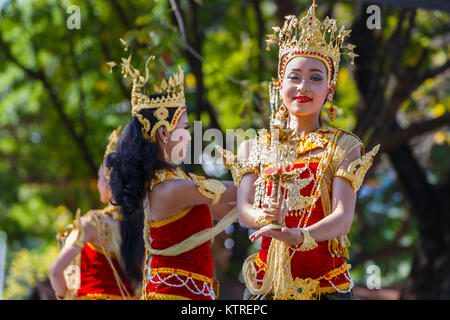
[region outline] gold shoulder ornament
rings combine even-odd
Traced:
[[[85,243],[84,239],[85,237],[85,233],[82,227],[81,220],[81,211],[78,207],[75,218],[71,226],[70,225],[62,232],[58,233],[57,237],[60,248],[62,248],[70,245],[74,245],[82,249]]]
[[[228,150],[226,150],[217,145],[216,144],[216,149],[221,153],[223,158],[224,166],[230,170],[232,175],[233,180],[236,187],[239,187],[241,181],[244,175],[255,172],[255,166],[253,165],[247,160],[234,154]]]
[[[355,193],[359,190],[363,182],[366,173],[372,165],[373,159],[377,153],[379,149],[380,145],[376,145],[372,150],[360,158],[352,162],[349,166],[347,170],[341,169],[337,170],[334,177],[342,177],[350,182]]]
[[[192,179],[197,186],[198,191],[205,197],[212,200],[210,205],[214,205],[218,203],[222,195],[226,190],[226,186],[221,182],[217,180],[213,179],[207,179],[204,177],[198,176],[192,173],[188,173]]]

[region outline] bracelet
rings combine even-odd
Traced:
[[[303,236],[303,240],[301,244],[291,246],[292,249],[296,251],[308,251],[313,249],[317,247],[318,245],[316,241],[315,241],[306,229],[300,229],[300,232],[301,230]]]
[[[271,222],[266,219],[264,215],[260,215],[256,220],[255,222],[258,226],[263,227],[270,224]]]

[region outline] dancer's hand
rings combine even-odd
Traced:
[[[259,238],[263,236],[274,238],[285,242],[291,245],[300,245],[303,241],[303,237],[302,233],[299,229],[295,228],[290,228],[284,227],[280,230],[281,229],[271,229],[267,227],[264,227],[250,235],[249,239],[253,242]]]
[[[269,207],[269,203],[264,203],[261,210],[266,220],[271,222],[275,222],[281,225],[283,224],[285,216],[287,215],[287,209],[285,205],[281,211],[279,202],[272,201]]]

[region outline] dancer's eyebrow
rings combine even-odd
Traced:
[[[313,68],[308,71],[316,71],[322,73],[323,73],[323,71],[319,69],[315,68]],[[303,70],[298,68],[294,68],[289,71],[294,71],[298,72]]]

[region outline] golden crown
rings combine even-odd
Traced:
[[[184,82],[184,74],[182,69],[178,65],[178,72],[170,76],[168,80],[163,79],[159,87],[154,85],[155,94],[163,94],[163,96],[151,98],[144,93],[147,85],[149,75],[148,64],[150,60],[155,60],[154,55],[148,58],[145,65],[145,76],[141,75],[139,70],[133,67],[131,63],[131,53],[127,59],[123,58],[121,65],[124,78],[129,76],[132,80],[133,85],[131,95],[131,108],[132,116],[136,116],[139,121],[143,126],[142,131],[144,138],[156,143],[156,130],[160,127],[164,125],[170,133],[174,130],[182,113],[187,109],[185,105]],[[150,121],[139,113],[142,109],[156,109],[153,114],[158,121],[152,128]],[[177,108],[171,122],[168,121],[169,113],[168,108]],[[125,41],[121,39],[122,44],[125,46],[125,52],[128,48],[128,44]],[[111,68],[117,65],[113,62],[107,62]]]
[[[105,152],[104,157],[105,159],[107,155],[113,152],[116,152],[117,148],[121,133],[122,127],[120,126],[115,130],[113,130],[109,136],[108,140],[108,144]]]
[[[105,160],[108,155],[113,152],[116,152],[121,133],[122,128],[120,125],[117,129],[112,131],[108,138],[108,143],[103,159]],[[105,164],[103,168],[104,175],[108,181],[110,179],[110,175],[109,170]]]
[[[344,40],[351,32],[351,30],[346,30],[343,25],[336,37],[337,26],[335,19],[326,18],[323,22],[320,22],[315,15],[316,2],[313,0],[312,4],[304,17],[299,20],[293,15],[286,16],[283,28],[273,27],[274,34],[268,35],[267,44],[267,50],[270,50],[270,46],[278,40],[279,54],[279,59],[278,70],[279,80],[282,81],[286,66],[291,59],[298,56],[312,56],[324,62],[328,71],[329,86],[336,84],[341,52],[341,49],[349,49],[346,53],[351,59],[351,64],[358,55],[353,52],[355,45],[351,44],[344,45]]]

